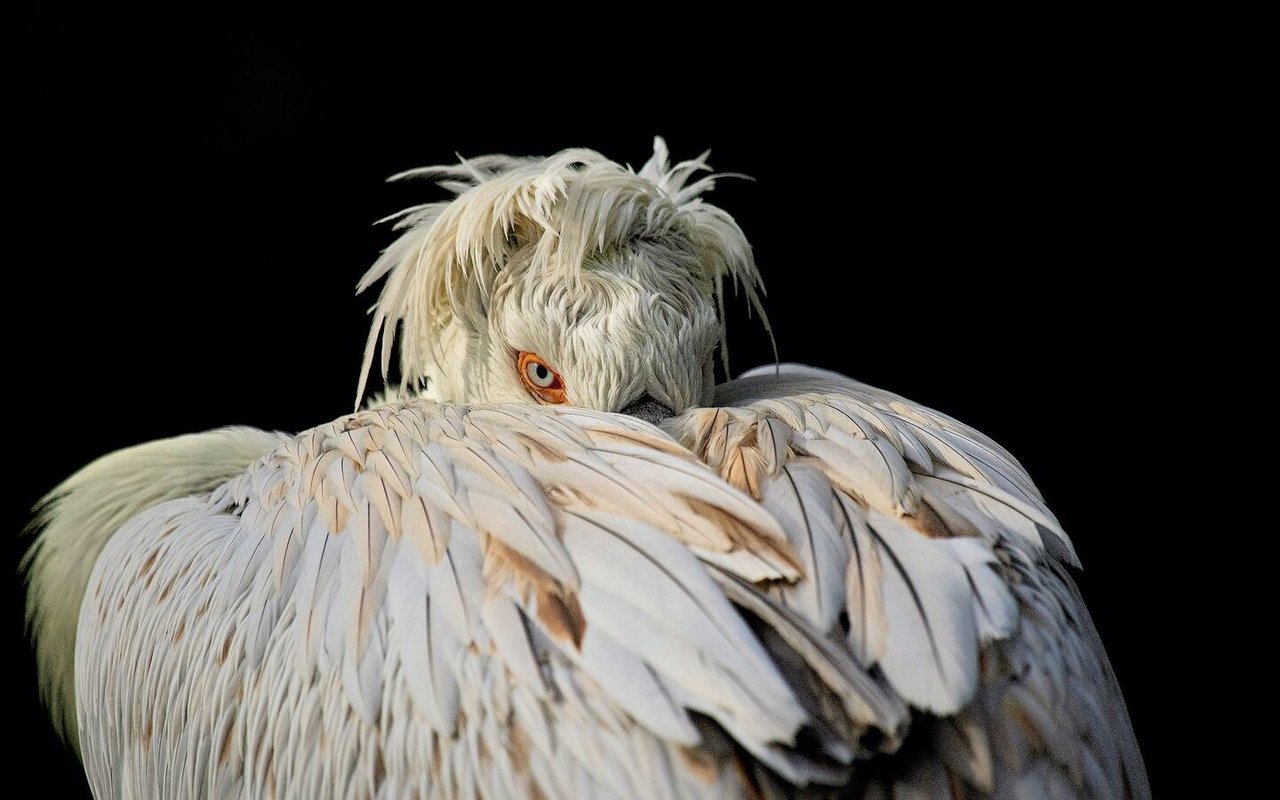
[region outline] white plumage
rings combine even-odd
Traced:
[[[699,199],[715,176],[691,182],[706,157],[670,167],[663,142],[638,173],[582,149],[539,160],[496,156],[408,173],[437,178],[458,197],[399,214],[402,234],[362,280],[362,289],[384,278],[360,383],[362,394],[381,340],[384,377],[398,337],[400,387],[367,409],[294,436],[233,428],[142,445],[98,460],[52,492],[36,520],[44,527],[28,561],[30,610],[44,690],[57,724],[79,749],[98,797],[734,798],[743,797],[1149,797],[1144,770],[1113,675],[1068,573],[1072,546],[1021,467],[994,442],[948,417],[836,374],[787,364],[714,386],[712,356],[723,343],[721,280],[740,282],[754,303],[759,280],[747,241],[729,215]]]

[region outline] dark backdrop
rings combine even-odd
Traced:
[[[1161,331],[1147,323],[1145,289],[1125,271],[1143,243],[1132,240],[1134,136],[1116,76],[1093,68],[1085,51],[1055,59],[1033,55],[856,58],[856,44],[825,36],[817,20],[799,57],[777,55],[761,43],[654,47],[635,37],[594,46],[493,46],[482,31],[405,35],[410,24],[393,18],[366,27],[277,16],[186,23],[158,35],[152,17],[69,13],[32,15],[5,33],[16,79],[6,92],[6,131],[17,135],[6,191],[16,203],[5,225],[10,362],[20,380],[8,388],[12,489],[5,503],[9,581],[4,636],[18,674],[9,687],[9,753],[19,764],[48,763],[34,774],[51,797],[84,792],[78,764],[62,752],[38,707],[32,663],[22,634],[17,531],[39,494],[98,454],[139,441],[236,422],[297,431],[349,411],[365,336],[367,298],[353,298],[354,283],[391,235],[372,220],[440,192],[427,184],[383,185],[383,177],[406,168],[496,151],[535,155],[583,145],[638,166],[660,133],[680,158],[711,148],[716,169],[750,174],[755,182],[724,181],[712,199],[735,215],[756,247],[781,358],[833,368],[941,409],[992,435],[1022,460],[1071,534],[1086,567],[1079,580],[1120,678],[1157,788],[1168,752],[1158,690],[1145,677],[1167,661],[1160,626],[1168,590],[1149,560],[1152,530],[1162,525],[1145,496],[1148,469],[1135,454],[1159,433],[1145,414],[1159,395],[1147,365],[1165,354]],[[738,307],[730,318],[734,371],[770,360],[767,340]]]

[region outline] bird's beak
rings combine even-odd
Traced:
[[[646,393],[621,409],[620,413],[627,414],[655,425],[670,417],[674,416],[674,412],[669,408],[656,400]]]

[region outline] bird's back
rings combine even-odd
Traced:
[[[82,754],[97,796],[374,796],[493,797],[1008,796],[1146,797],[1145,777],[1113,676],[1069,575],[1070,545],[1017,463],[990,441],[942,415],[843,378],[794,374],[753,377],[720,387],[718,408],[695,409],[658,428],[620,415],[527,405],[459,406],[422,401],[378,407],[287,439],[254,435],[259,456],[227,481],[143,508],[112,535],[94,568],[79,616],[76,685]]]

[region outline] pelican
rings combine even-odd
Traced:
[[[990,438],[941,413],[828,370],[774,363],[717,386],[713,366],[725,349],[723,292],[740,286],[760,315],[762,283],[745,235],[729,214],[703,200],[716,181],[703,157],[672,165],[662,139],[638,172],[581,148],[538,159],[493,155],[396,175],[435,180],[454,196],[395,214],[396,238],[358,284],[362,292],[381,282],[352,414],[292,436],[236,426],[143,444],[99,458],[55,488],[36,510],[37,537],[27,559],[28,611],[44,697],[56,727],[77,752],[98,798],[855,798],[1149,798],[1148,782],[1117,683],[1068,568],[1078,564],[1070,541],[1020,464]],[[377,372],[390,388],[362,407],[361,397]]]

